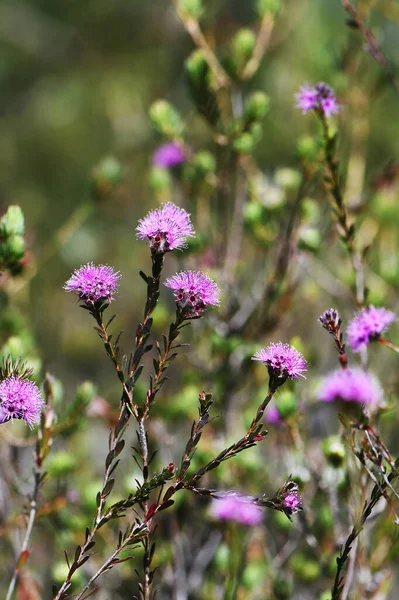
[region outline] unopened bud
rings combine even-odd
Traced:
[[[257,10],[258,14],[262,17],[269,13],[272,17],[276,16],[280,9],[281,4],[281,0],[258,0],[257,5]]]
[[[244,115],[248,119],[256,121],[259,121],[263,119],[269,110],[270,106],[270,98],[264,93],[259,91],[252,94],[248,99],[245,105]]]
[[[256,41],[256,35],[251,29],[245,28],[239,30],[234,37],[232,43],[232,55],[234,62],[236,62],[238,66],[242,67],[251,57],[253,53],[255,47]]]
[[[189,16],[194,19],[198,19],[202,16],[204,8],[203,5],[202,0],[179,0],[179,8],[185,13]]]
[[[184,128],[184,124],[179,114],[173,106],[168,102],[164,100],[158,100],[151,105],[149,112],[150,118],[153,124],[160,134],[170,138],[179,138]]]
[[[8,207],[7,212],[3,216],[0,221],[0,235],[7,238],[7,237],[16,235],[19,236],[24,236],[24,218],[23,213],[20,207],[16,205],[12,205]]]

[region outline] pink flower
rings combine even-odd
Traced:
[[[226,497],[213,501],[211,508],[212,515],[218,519],[225,520],[233,520],[242,524],[252,526],[260,523],[263,518],[262,510],[253,504],[240,499],[236,496],[226,496]]]
[[[186,159],[186,155],[183,148],[179,143],[175,142],[168,142],[156,148],[158,149],[153,153],[152,160],[153,165],[158,166],[164,168],[172,168],[177,166],[183,163]]]
[[[353,402],[368,405],[377,405],[382,402],[383,393],[377,379],[373,377],[368,373],[359,368],[340,370],[335,371],[326,377],[321,385],[319,392],[319,396],[322,401],[329,402],[340,400],[347,402]]]
[[[15,377],[9,377],[0,382],[0,424],[13,419],[22,419],[26,421],[30,427],[39,422],[42,408],[43,402],[39,389],[33,382]]]
[[[314,87],[307,85],[302,87],[296,95],[297,104],[296,105],[304,114],[315,109],[321,110],[327,118],[334,114],[338,113],[340,109],[340,106],[337,102],[334,91],[331,87],[324,83],[319,83]]]
[[[104,301],[111,302],[114,298],[118,285],[118,281],[121,277],[120,272],[115,272],[112,267],[105,265],[96,265],[92,262],[86,265],[81,267],[73,273],[70,279],[65,283],[64,288],[67,292],[73,292],[78,296],[80,301],[90,304],[100,301]]]
[[[212,306],[218,306],[220,301],[220,291],[215,281],[214,281],[204,273],[195,271],[181,272],[167,279],[163,285],[173,290],[176,302],[179,309],[186,318],[192,318],[198,316],[204,312],[207,307]]]
[[[163,254],[169,251],[186,248],[186,237],[194,237],[195,233],[190,220],[190,215],[183,209],[170,202],[154,210],[149,212],[146,217],[140,220],[137,227],[137,239],[148,239],[151,250],[155,252]]]
[[[348,342],[354,352],[358,352],[371,341],[377,340],[380,335],[397,319],[394,313],[384,308],[376,308],[371,305],[366,309],[364,309],[357,313],[353,319],[349,323],[347,332],[348,338]]]
[[[270,378],[274,380],[280,380],[277,385],[281,385],[288,378],[295,379],[300,378],[305,379],[303,372],[307,370],[307,362],[299,351],[292,346],[280,342],[276,343],[272,343],[267,347],[260,350],[252,357],[252,360],[260,360],[268,369]]]

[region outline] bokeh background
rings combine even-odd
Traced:
[[[90,1],[0,0],[0,210],[17,203],[24,211],[28,251],[24,273],[13,280],[4,274],[0,298],[3,354],[23,354],[37,369],[39,382],[46,370],[56,378],[60,404],[71,402],[78,384],[91,380],[97,389],[88,410],[88,426],[55,443],[61,467],[55,461],[48,495],[68,500],[38,524],[28,587],[40,591],[24,598],[50,598],[49,583],[62,577],[63,548],[78,543],[97,493],[112,414],[119,402],[119,384],[88,317],[62,289],[72,270],[89,261],[111,264],[122,273],[119,297],[113,307],[117,315],[115,330],[123,329],[122,350],[129,352],[143,308],[145,289],[137,271],[150,269],[149,248],[135,237],[136,221],[165,198],[151,176],[151,155],[161,142],[148,117],[149,106],[160,97],[176,105],[186,123],[186,139],[193,151],[216,149],[208,127],[195,111],[182,65],[194,46],[168,0],[96,0]],[[398,94],[369,52],[358,30],[348,26],[346,15],[339,0],[284,0],[267,53],[253,81],[242,85],[243,94],[259,89],[270,95],[271,105],[254,157],[268,184],[263,217],[271,223],[264,246],[257,240],[253,212],[246,212],[247,225],[238,264],[239,280],[245,295],[265,252],[271,262],[290,195],[283,178],[298,171],[297,138],[318,132],[316,121],[295,109],[294,93],[306,82],[326,81],[333,86],[343,107],[339,120],[340,151],[349,207],[358,220],[361,245],[371,245],[367,274],[370,301],[397,310],[399,281],[398,202],[399,147]],[[248,364],[237,386],[223,397],[225,352],[240,358],[239,347],[247,354],[273,340],[295,341],[312,364],[307,383],[290,388],[287,401],[301,407],[302,423],[318,468],[321,438],[339,431],[335,407],[318,407],[316,391],[320,378],[337,365],[334,348],[316,321],[321,311],[335,305],[348,321],[355,309],[351,292],[352,276],[345,252],[335,237],[326,190],[315,184],[305,205],[290,305],[282,305],[280,319],[263,331],[254,329],[225,341],[222,328],[197,322],[185,336],[193,348],[184,350],[186,357],[172,369],[173,378],[155,407],[151,436],[160,445],[159,464],[177,460],[197,411],[196,400],[199,390],[211,388],[216,392],[216,412],[222,416],[204,445],[205,458],[231,436],[240,435],[266,391],[265,373]],[[246,530],[225,531],[209,520],[206,501],[192,497],[182,500],[174,517],[161,526],[159,552],[161,598],[222,598],[223,582],[236,564],[242,540],[250,535]],[[278,579],[268,552],[277,555],[290,535],[296,548],[303,529],[277,519],[269,522],[269,531],[256,534],[234,598],[261,598],[265,588],[272,598],[318,598],[331,581],[307,547],[289,567],[288,579],[296,591],[271,591],[263,579]],[[311,476],[292,431],[276,431],[266,441],[263,453],[246,452],[215,481],[222,486],[258,493],[276,490],[291,472],[304,484]],[[206,0],[202,28],[222,59],[230,57],[232,36],[242,27],[257,28],[254,2],[238,0]],[[31,446],[12,445],[33,435],[17,422],[1,433],[4,457],[10,460],[18,477],[13,504],[3,487],[3,504],[15,523],[29,485]],[[399,67],[398,3],[388,0],[358,1],[393,71]],[[372,353],[373,368],[383,382],[391,408],[381,419],[381,428],[394,455],[398,450],[396,396],[398,392],[397,357],[383,347]],[[187,258],[169,255],[165,272],[172,273],[183,265],[209,264],[216,279],[218,274],[206,245],[206,232],[194,223],[205,245],[191,248]],[[103,597],[126,598],[136,590],[134,570],[124,564],[121,578],[109,575]],[[173,316],[173,299],[165,292],[155,314],[155,333],[163,333]],[[176,176],[166,196],[198,216],[195,196],[188,199]],[[119,494],[133,487],[136,474],[128,455],[122,464]],[[175,581],[188,581],[190,569],[201,549],[214,559],[192,574],[194,582],[178,587]],[[101,169],[108,168],[118,181],[108,190],[98,190]],[[395,547],[392,519],[384,522],[386,544]],[[19,534],[13,534],[11,546],[2,541],[4,553],[18,547]],[[329,515],[318,517],[321,542]],[[397,325],[389,339],[399,342]],[[138,394],[145,394],[144,376]]]

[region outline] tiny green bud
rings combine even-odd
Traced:
[[[292,596],[292,591],[290,583],[286,580],[282,579],[279,579],[274,582],[273,587],[274,597],[278,600],[289,600]]]
[[[269,110],[270,106],[270,97],[263,92],[259,91],[252,94],[247,100],[245,105],[244,116],[250,120],[259,121],[263,119]]]
[[[209,72],[209,68],[203,53],[202,49],[196,49],[188,57],[185,62],[185,66],[186,72],[188,76],[193,83],[198,86],[203,84]]]
[[[155,166],[150,169],[149,176],[149,186],[153,189],[155,193],[162,193],[169,190],[171,186],[172,181],[170,173],[168,169],[161,167],[157,167]]]
[[[296,151],[299,159],[311,162],[314,161],[319,150],[318,145],[314,138],[308,135],[304,135],[299,138],[297,142]]]
[[[15,235],[20,236],[24,236],[24,218],[23,213],[20,207],[16,205],[12,205],[8,207],[7,212],[3,216],[0,221],[0,236],[7,237]]]
[[[244,209],[244,222],[248,225],[255,225],[262,222],[264,214],[263,206],[260,203],[255,201],[252,201],[245,204]]]
[[[288,168],[281,168],[276,171],[275,176],[275,180],[276,184],[288,191],[297,190],[301,182],[301,176],[300,172],[294,169]]]
[[[67,475],[75,469],[76,465],[76,456],[66,451],[59,451],[48,458],[46,465],[46,469],[52,477],[62,477]]]
[[[253,53],[255,47],[256,41],[256,35],[251,29],[245,28],[239,30],[234,37],[232,41],[232,53],[233,59],[239,66],[243,66],[251,57]]]
[[[344,463],[346,454],[345,447],[340,438],[336,436],[331,436],[323,441],[322,449],[323,447],[323,452],[327,460],[333,467],[339,467]]]
[[[194,19],[198,19],[202,16],[204,9],[203,5],[202,0],[179,0],[179,8],[185,13],[189,16]]]
[[[319,230],[315,228],[311,227],[303,227],[300,233],[298,246],[303,250],[311,252],[319,252],[321,245],[321,236]]]
[[[13,235],[9,240],[7,244],[9,251],[9,258],[10,262],[15,263],[20,261],[24,257],[25,253],[25,243],[24,239],[22,235]]]
[[[87,407],[93,399],[96,393],[96,389],[92,382],[88,381],[84,381],[77,389],[75,397],[75,401],[82,407]]]
[[[203,174],[211,173],[215,172],[216,168],[216,161],[214,156],[209,152],[205,151],[201,151],[196,154],[193,159],[193,163]]]
[[[253,137],[250,133],[243,133],[237,137],[234,141],[233,146],[236,151],[241,154],[250,154],[253,150],[255,145]]]
[[[260,17],[262,17],[269,13],[272,17],[276,16],[280,9],[281,5],[281,0],[258,0],[257,5],[257,11]]]
[[[174,138],[180,137],[184,127],[184,123],[176,109],[168,102],[164,100],[158,100],[151,105],[149,112],[150,118],[153,124],[159,133],[167,137]]]
[[[100,197],[100,198],[108,195],[112,189],[122,181],[123,171],[121,164],[115,157],[109,156],[99,162],[92,170],[92,179],[96,196]]]
[[[289,389],[282,389],[277,397],[276,395],[276,406],[281,417],[285,419],[291,416],[296,413],[297,408],[297,404],[295,396]]]

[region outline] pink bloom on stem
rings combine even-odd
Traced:
[[[186,159],[186,155],[182,146],[177,142],[168,142],[159,146],[152,156],[152,164],[159,167],[166,168],[172,168],[177,166],[183,163]]]
[[[319,391],[319,396],[322,401],[329,402],[340,400],[347,402],[353,402],[368,405],[377,405],[382,402],[383,393],[377,379],[366,372],[359,368],[352,368],[354,369],[338,370],[333,372],[324,379]]]
[[[120,273],[115,271],[113,268],[107,265],[96,265],[92,262],[74,271],[69,280],[65,283],[64,288],[67,292],[73,292],[78,296],[80,301],[91,304],[101,300],[111,302],[114,298],[118,286],[118,282],[121,277]]]
[[[337,102],[334,90],[326,84],[321,82],[314,87],[308,85],[302,86],[296,96],[297,106],[304,114],[315,109],[321,110],[328,119],[333,114],[339,113],[340,106]]]
[[[284,499],[284,506],[292,512],[290,513],[294,513],[301,509],[301,500],[297,493],[294,492],[290,492],[292,493],[287,494]]]
[[[382,333],[397,319],[394,313],[384,308],[376,308],[371,305],[369,307],[358,312],[353,319],[349,323],[347,332],[348,338],[348,342],[354,352],[359,352],[362,347],[366,346],[369,342],[377,340]]]
[[[146,217],[140,219],[137,228],[137,239],[143,239],[148,238],[150,247],[154,251],[162,254],[177,249],[182,249],[186,247],[186,237],[194,237],[195,233],[191,223],[189,213],[170,202],[154,210],[149,212]]]
[[[251,526],[259,524],[263,518],[263,514],[261,509],[253,504],[242,500],[235,496],[226,496],[226,497],[213,501],[211,508],[212,515],[218,519],[225,520],[233,520],[242,524]]]
[[[13,419],[22,419],[26,421],[30,427],[39,422],[42,408],[43,402],[39,389],[33,382],[15,377],[9,377],[0,382],[0,424]]]
[[[198,316],[204,312],[207,307],[212,306],[218,306],[220,301],[220,291],[216,283],[209,276],[202,272],[194,271],[181,272],[169,278],[165,281],[164,285],[172,289],[174,294],[176,303],[186,318],[190,318]]]
[[[302,354],[291,345],[280,342],[276,343],[272,343],[267,347],[260,350],[252,357],[252,360],[260,360],[268,368],[269,376],[274,379],[280,379],[279,385],[284,382],[287,378],[296,379],[300,378],[305,379],[304,373],[307,369],[307,363]]]

